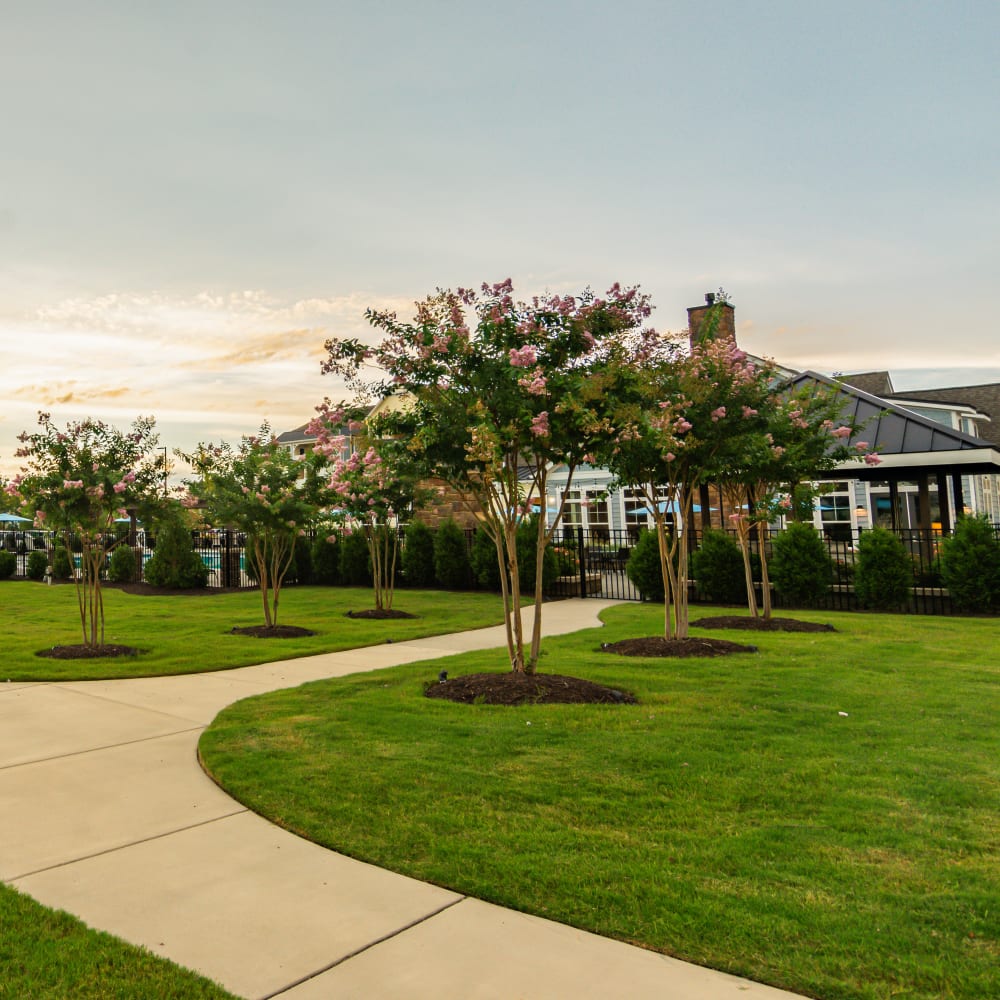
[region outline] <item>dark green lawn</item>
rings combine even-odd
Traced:
[[[628,659],[600,652],[600,642],[656,633],[663,614],[654,606],[624,605],[605,612],[606,628],[545,641],[542,670],[588,677],[637,694],[638,706],[465,706],[422,698],[423,687],[444,666],[452,675],[504,667],[502,653],[482,653],[324,682],[247,700],[225,710],[202,738],[201,751],[209,770],[236,798],[300,834],[353,856],[473,895],[826,1000],[838,998],[977,999],[1000,996],[1000,664],[1000,621],[825,613],[797,615],[837,624],[838,633],[755,635],[760,652],[710,660]],[[747,633],[715,632],[745,642]]]

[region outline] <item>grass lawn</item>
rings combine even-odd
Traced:
[[[416,615],[414,619],[380,621],[346,618],[346,612],[370,609],[374,605],[371,588],[289,587],[282,592],[278,623],[312,628],[317,635],[292,639],[261,639],[227,634],[232,627],[264,624],[258,591],[187,596],[132,595],[110,588],[104,590],[106,642],[133,646],[143,651],[136,657],[61,660],[36,656],[39,649],[82,642],[75,588],[69,584],[50,587],[29,581],[2,581],[0,595],[4,610],[3,656],[0,660],[0,682],[119,678],[212,671],[325,652],[446,633],[498,624],[502,619],[502,600],[495,594],[397,590],[394,608]]]
[[[12,1000],[66,1000],[71,997],[92,1000],[155,998],[159,1000],[233,1000],[233,995],[207,979],[105,933],[91,930],[69,914],[44,908],[28,897],[0,883],[0,998]]]
[[[796,616],[836,624],[837,634],[712,634],[759,645],[760,653],[701,660],[630,659],[601,653],[600,642],[658,633],[663,611],[652,606],[622,605],[605,612],[606,628],[545,641],[542,670],[594,679],[636,693],[639,706],[467,706],[422,698],[423,685],[444,665],[452,675],[504,667],[502,652],[482,653],[317,683],[240,702],[223,712],[202,737],[201,752],[209,771],[240,801],[297,833],[358,858],[466,893],[819,998],[984,998],[1000,996],[1000,676],[1000,621],[815,612]]]

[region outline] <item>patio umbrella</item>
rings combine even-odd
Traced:
[[[0,515],[0,522],[12,524],[23,523],[31,523],[32,519],[5,512],[1,512]]]

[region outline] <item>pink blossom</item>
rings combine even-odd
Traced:
[[[509,359],[512,366],[517,367],[528,367],[536,363],[537,357],[535,348],[529,344],[520,349],[512,348],[509,353]]]
[[[667,452],[664,457],[667,462],[671,462],[676,459],[676,455],[671,452]]]
[[[712,422],[717,422],[726,416],[726,406],[719,406],[716,410],[712,411],[711,416]]]
[[[116,494],[121,494],[127,490],[128,486],[124,481],[120,481],[114,485],[113,489]]]
[[[679,417],[674,424],[674,430],[678,433],[683,433],[691,429],[693,425],[683,417]]]
[[[747,418],[758,415],[758,410],[750,407],[746,405],[743,405],[742,410],[743,417]]]
[[[831,433],[833,436],[841,439],[845,439],[850,437],[852,432],[851,428],[845,425],[841,425],[832,430]]]
[[[868,465],[873,466],[880,464],[882,460],[877,453],[871,453],[864,456],[864,460]]]
[[[66,489],[79,488],[83,488],[83,480],[63,480],[63,488]]]
[[[855,443],[854,448],[859,452],[863,452],[867,450],[869,446],[868,442],[864,441],[860,441]]]
[[[548,421],[548,411],[542,411],[531,421],[531,433],[539,437],[547,436],[550,432]]]

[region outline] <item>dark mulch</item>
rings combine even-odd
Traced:
[[[89,646],[82,644],[74,645],[60,645],[36,652],[36,656],[58,659],[81,659],[127,657],[135,656],[141,653],[139,649],[127,645],[108,644],[97,646]]]
[[[371,609],[362,611],[347,611],[346,616],[353,619],[371,619],[380,620],[403,619],[413,619],[419,616],[404,611],[381,609]]]
[[[258,588],[230,588],[214,587],[192,588],[175,588],[155,587],[147,582],[119,584],[102,583],[102,589],[116,589],[128,594],[146,596],[205,596],[232,593],[238,593],[248,590],[254,590]]]
[[[815,632],[832,632],[837,630],[832,625],[787,618],[774,618],[768,619],[740,616],[717,616],[703,618],[693,621],[691,625],[706,628],[729,629],[738,629],[752,631]]]
[[[632,694],[579,678],[558,675],[507,672],[472,674],[433,683],[425,690],[426,697],[447,700],[467,704],[477,703],[495,705],[548,704],[636,704],[636,699]]]
[[[687,657],[711,657],[728,655],[733,653],[758,652],[757,646],[739,644],[727,640],[702,637],[675,638],[671,639],[656,636],[623,640],[618,642],[602,644],[601,649],[606,652],[629,656],[686,658]]]
[[[239,627],[232,628],[229,634],[239,635],[262,639],[273,638],[283,639],[288,638],[297,638],[315,635],[315,631],[300,627],[285,625],[270,626],[262,625],[261,626]]]

